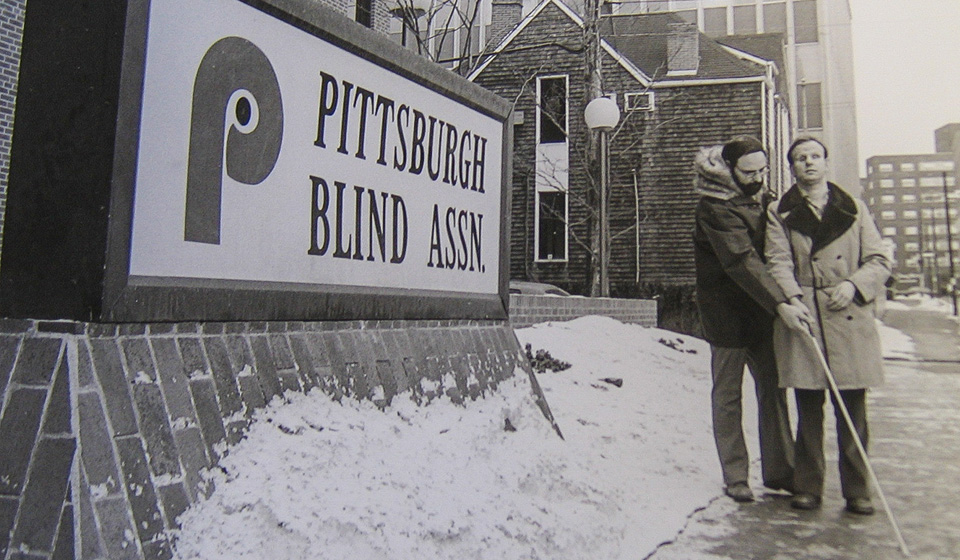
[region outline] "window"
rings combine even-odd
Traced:
[[[942,193],[930,193],[926,194],[921,194],[921,201],[924,202],[943,203],[944,199]],[[924,209],[924,217],[928,216],[928,211]]]
[[[629,93],[625,94],[625,105],[626,111],[653,111],[655,107],[655,103],[654,92],[650,91],[651,92],[643,92]]]
[[[909,226],[905,228],[904,233],[907,235],[918,235],[919,231],[918,227],[916,226]]]
[[[919,250],[919,244],[915,242],[909,242],[904,244],[904,247],[905,251],[910,252],[918,252]]]
[[[675,14],[687,23],[692,24],[697,24],[697,14],[696,10],[683,10],[675,12]]]
[[[756,19],[756,6],[750,5],[745,6],[734,6],[733,11],[734,34],[756,34],[757,30]]]
[[[917,166],[913,163],[907,162],[909,163],[902,163],[900,166],[900,170],[903,171],[915,171]]]
[[[903,213],[903,218],[906,219],[916,219],[918,214],[916,210],[904,210]]]
[[[912,194],[903,194],[901,198],[902,202],[907,203],[914,203],[918,200],[917,199],[916,195]]]
[[[798,111],[799,127],[803,129],[822,128],[823,124],[821,93],[821,83],[809,83],[798,85]]]
[[[896,185],[895,184],[893,179],[881,179],[879,182],[880,187],[883,188],[892,188]]]
[[[879,172],[891,172],[894,170],[893,165],[892,163],[881,163],[878,167]]]
[[[882,231],[882,235],[887,236],[896,236],[897,234],[897,228],[895,227],[884,227]]]
[[[706,8],[703,10],[704,16],[703,28],[705,34],[712,37],[727,36],[727,11],[726,7],[718,7],[716,8]]]
[[[881,214],[881,218],[884,220],[894,220],[898,217],[896,211],[888,210],[887,211],[883,211]]]
[[[935,161],[931,162],[919,162],[919,169],[922,171],[952,171],[954,168],[954,163],[951,161]]]
[[[944,181],[942,176],[933,176],[931,177],[920,177],[920,187],[944,187]]]
[[[544,144],[549,143],[561,143],[566,142],[567,118],[567,80],[565,76],[557,77],[542,78],[538,79],[539,99],[538,111],[539,131],[539,142]]]
[[[885,195],[881,196],[881,202],[885,204],[891,204],[896,202],[896,196],[894,195]]]
[[[372,26],[373,0],[356,0],[355,11],[355,18],[356,22],[369,28]]]
[[[795,0],[793,4],[794,27],[795,43],[814,43],[818,41],[818,35],[817,12],[816,0]]]
[[[901,186],[904,187],[914,187],[918,184],[915,178],[905,178],[901,180]]]
[[[786,4],[782,2],[767,4],[763,5],[763,24],[765,33],[786,33],[787,28],[786,23]]]
[[[567,197],[566,193],[558,190],[546,191],[537,192],[537,212],[538,226],[537,260],[566,260],[566,237]]]

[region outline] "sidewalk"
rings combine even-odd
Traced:
[[[887,384],[869,393],[871,444],[871,462],[913,558],[945,560],[960,559],[960,454],[960,364],[949,360],[960,346],[957,324],[940,313],[917,310],[889,310],[885,322],[902,330],[917,340],[917,362],[886,361]],[[720,497],[694,516],[675,542],[664,544],[648,558],[654,560],[730,559],[735,560],[833,560],[848,559],[891,560],[904,557],[879,499],[874,499],[877,513],[869,518],[844,513],[836,465],[835,429],[831,421],[827,427],[827,479],[822,510],[807,513],[791,509],[787,494],[771,493],[758,495],[757,503],[742,506]],[[924,358],[938,360],[933,364],[921,362]]]

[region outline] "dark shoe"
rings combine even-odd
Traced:
[[[846,501],[846,511],[860,515],[873,515],[875,511],[870,498],[851,498]]]
[[[725,494],[730,497],[735,501],[740,503],[753,502],[754,500],[754,496],[747,483],[734,483],[736,484],[728,485],[725,489]]]
[[[807,493],[798,493],[792,498],[791,505],[794,509],[805,510],[811,510],[818,509],[821,505],[821,498],[822,497]]]
[[[792,480],[781,480],[783,479],[763,483],[765,487],[772,490],[778,490],[785,491],[791,494],[794,493]]]

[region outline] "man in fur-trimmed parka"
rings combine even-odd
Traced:
[[[785,391],[778,388],[778,377],[772,342],[773,315],[779,314],[787,325],[802,330],[811,317],[803,304],[792,305],[766,269],[763,258],[764,213],[759,194],[768,170],[766,153],[761,143],[753,137],[737,137],[724,145],[703,149],[695,159],[695,191],[701,195],[696,208],[694,242],[697,279],[697,302],[705,338],[711,344],[712,398],[713,429],[727,495],[739,502],[753,501],[753,495],[748,482],[749,459],[742,428],[742,377],[747,364],[754,379],[758,403],[762,477],[765,487],[792,491],[793,473],[793,440],[790,431]]]

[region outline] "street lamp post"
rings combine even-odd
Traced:
[[[601,96],[594,99],[586,106],[584,116],[588,128],[599,133],[600,141],[600,174],[599,213],[599,269],[600,291],[601,297],[608,297],[610,293],[609,273],[610,247],[609,213],[608,208],[609,199],[610,177],[609,132],[618,124],[620,117],[620,110],[615,101],[610,97]]]
[[[419,38],[418,20],[427,12],[430,7],[430,0],[386,0],[387,10],[396,18],[401,20],[402,26],[401,45],[407,47],[407,33],[408,29],[414,33],[417,44],[417,48],[418,54],[422,54],[420,51],[421,42]]]
[[[953,307],[953,312],[954,316],[958,316],[958,306],[956,284],[956,277],[954,261],[953,245],[952,243],[953,239],[951,223],[949,196],[947,185],[947,175],[944,171],[942,175],[943,184],[944,206],[945,216],[950,278],[948,285],[951,295]]]

